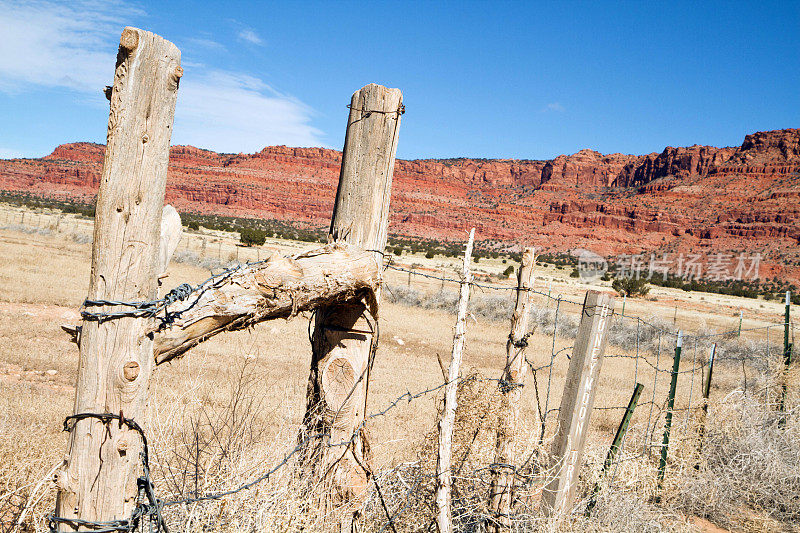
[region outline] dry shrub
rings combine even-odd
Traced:
[[[27,234],[33,234],[46,236],[54,233],[48,228],[41,228],[20,224],[13,224],[0,227],[0,230],[5,230],[19,232]]]
[[[766,531],[779,524],[782,530],[794,531],[800,518],[800,409],[794,401],[794,407],[783,414],[761,394],[746,394],[739,390],[731,393],[722,401],[714,404],[709,412],[706,435],[700,456],[690,453],[684,453],[681,471],[673,479],[669,493],[670,505],[687,513],[707,518],[724,527]]]
[[[453,437],[452,460],[453,473],[452,490],[452,509],[454,525],[458,531],[473,531],[485,521],[490,472],[487,466],[493,462],[494,458],[497,412],[501,400],[496,381],[484,380],[476,371],[472,371],[458,383],[457,404]],[[438,432],[434,429],[425,435],[420,443],[415,462],[401,465],[377,475],[377,479],[396,530],[406,532],[424,531],[434,528],[435,509],[434,505],[435,485],[437,466]],[[367,508],[365,527],[367,531],[380,531],[387,523],[386,512],[378,499],[372,497]],[[441,416],[441,402],[436,419]],[[431,424],[434,428],[437,422],[431,419]]]
[[[90,244],[94,241],[92,235],[83,233],[70,233],[70,239],[74,242],[78,244]]]
[[[218,270],[231,266],[231,261],[226,262],[214,257],[204,257],[190,250],[176,250],[173,256],[172,260],[176,262],[196,266],[205,270]]]
[[[300,429],[290,409],[265,409],[264,384],[267,376],[252,364],[252,359],[238,359],[223,375],[213,379],[197,379],[206,385],[193,391],[192,397],[164,402],[162,413],[156,413],[153,431],[158,437],[152,465],[158,496],[167,501],[219,495],[259,480],[249,488],[217,498],[168,506],[163,514],[171,531],[321,531],[328,516],[320,516],[308,502],[313,501],[321,489],[315,481],[297,478],[299,454],[294,454]],[[181,407],[172,413],[176,402]],[[274,473],[266,475],[278,466]]]
[[[513,531],[558,533],[563,532],[635,532],[688,531],[689,527],[683,516],[653,503],[656,484],[656,466],[648,457],[638,457],[620,464],[616,479],[624,482],[614,484],[603,491],[591,517],[584,517],[583,510],[594,485],[599,479],[599,468],[608,450],[606,445],[588,442],[585,454],[586,460],[579,479],[575,512],[563,520],[554,523],[541,513],[541,491],[552,473],[548,468],[550,440],[539,443],[536,431],[528,432],[523,423],[516,440],[518,465],[514,501]],[[482,532],[491,518],[487,504],[496,444],[497,415],[502,404],[502,396],[495,381],[472,371],[459,383],[453,446],[452,514],[455,532]],[[437,463],[438,433],[432,429],[420,443],[416,461],[396,466],[378,473],[376,477],[383,501],[374,492],[368,503],[364,530],[409,532],[435,531],[435,479]],[[630,443],[637,451],[642,443]],[[391,527],[387,517],[387,510],[392,519]]]

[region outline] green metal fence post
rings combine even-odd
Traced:
[[[741,335],[742,327],[743,314],[743,310],[740,309],[740,313],[738,331],[738,337],[742,336]]]
[[[711,352],[709,362],[709,367],[707,376],[703,385],[703,394],[702,417],[699,425],[698,436],[699,443],[698,446],[698,456],[702,454],[703,441],[706,429],[706,424],[712,377],[717,344],[715,342],[711,347]],[[695,469],[699,469],[699,463],[695,465]]]
[[[786,366],[789,366],[791,362],[791,348],[789,343],[790,329],[790,315],[791,295],[790,291],[786,291],[785,304],[785,312],[784,335],[784,361]]]
[[[788,384],[787,383],[788,376],[786,375],[790,366],[792,357],[792,345],[789,341],[790,329],[790,315],[791,295],[790,291],[786,291],[785,302],[784,337],[784,368],[782,382],[782,390],[779,405],[779,411],[783,412],[785,409],[785,401],[787,393]],[[783,427],[785,424],[785,420],[781,419],[778,426]]]
[[[596,504],[598,494],[600,490],[600,484],[606,472],[613,462],[620,449],[623,440],[642,391],[644,386],[640,383],[637,383],[634,390],[621,422],[616,433],[600,473],[600,477],[593,489],[591,498],[586,507],[585,515],[588,516]]]
[[[621,317],[624,318],[625,307],[627,295],[625,293],[623,296],[622,310],[621,313]]]
[[[683,337],[682,331],[679,330],[676,345],[668,399],[665,421],[665,428],[658,471],[658,482],[659,490],[664,478],[668,453],[668,449],[673,413],[677,384]]]

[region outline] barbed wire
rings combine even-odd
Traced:
[[[364,417],[347,440],[331,442],[329,431],[305,433],[296,445],[284,453],[282,458],[257,477],[232,489],[164,501],[156,497],[150,474],[148,444],[144,431],[135,421],[110,413],[79,413],[66,418],[64,425],[66,431],[72,431],[80,420],[92,418],[106,424],[116,421],[139,434],[142,441],[142,474],[137,481],[138,492],[136,505],[130,518],[103,522],[95,522],[49,515],[47,519],[51,532],[57,532],[59,524],[88,528],[98,532],[133,531],[145,521],[157,532],[168,530],[161,511],[168,507],[217,500],[243,492],[269,479],[301,452],[317,440],[328,448],[343,447],[343,457],[368,422],[387,415],[397,407],[441,390],[450,383],[446,381],[416,392],[406,391],[392,400],[383,408]],[[736,334],[766,330],[768,335],[771,328],[790,326],[792,333],[796,327],[791,323],[778,323],[718,333],[706,333],[683,335],[684,341],[694,341],[694,352],[690,366],[675,370],[660,367],[662,340],[675,338],[678,333],[640,317],[613,312],[609,315],[636,322],[635,354],[615,353],[604,356],[609,359],[634,360],[634,383],[640,376],[640,362],[653,372],[651,398],[637,405],[637,409],[649,408],[646,423],[635,425],[646,437],[640,450],[632,454],[624,454],[624,447],[629,434],[624,435],[609,481],[613,483],[620,464],[650,455],[651,450],[664,447],[653,438],[666,408],[656,401],[659,374],[690,375],[688,400],[685,406],[674,407],[671,412],[686,412],[684,426],[689,428],[689,414],[702,406],[693,404],[695,373],[703,374],[709,363],[698,359],[697,350],[701,340],[729,338]],[[424,273],[392,265],[390,260],[384,268],[447,282],[466,283],[484,290],[513,291],[525,290],[555,302],[549,360],[538,365],[523,353],[524,362],[531,370],[539,429],[538,446],[543,446],[551,413],[560,412],[560,407],[550,407],[555,364],[562,355],[569,361],[571,346],[556,348],[560,322],[563,318],[562,304],[580,305],[585,312],[589,312],[583,303],[537,290],[467,281]],[[126,317],[155,318],[167,326],[179,315],[168,310],[170,305],[197,295],[187,308],[193,307],[205,292],[218,287],[241,269],[264,264],[266,260],[241,263],[226,268],[194,287],[183,284],[168,292],[163,298],[142,302],[129,302],[98,299],[85,301],[81,314],[85,320],[103,321]],[[395,519],[409,507],[411,497],[422,481],[419,477],[416,483],[408,488],[404,501],[391,513],[378,480],[368,465],[358,463],[372,479],[387,521],[381,531],[390,528],[395,531]],[[512,383],[500,378],[471,376],[457,378],[459,385],[475,381],[494,382],[502,394],[525,383]],[[472,471],[474,477],[483,470],[506,468],[514,472],[514,477],[522,479],[527,475],[522,473],[537,452],[533,452],[520,466],[493,463]],[[509,342],[521,349],[528,348],[534,329],[517,339],[509,336]],[[644,347],[641,337],[644,328],[651,328],[658,338]],[[593,411],[625,410],[627,405],[593,405]],[[86,307],[129,307],[120,311],[88,311]],[[729,360],[757,361],[758,355],[732,356]],[[363,372],[340,407],[342,409],[364,377]],[[539,385],[539,375],[546,371],[547,383],[543,390]],[[372,354],[377,346],[378,331],[374,328]],[[717,355],[717,361],[727,360],[723,351]],[[592,467],[594,463],[585,461],[585,466]],[[769,357],[770,345],[767,341],[766,348]],[[466,455],[459,470],[465,465]]]

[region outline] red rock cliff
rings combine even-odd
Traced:
[[[548,161],[467,159],[396,161],[390,232],[439,239],[463,239],[465,230],[474,225],[482,238],[515,243],[528,243],[552,250],[582,246],[605,254],[640,251],[745,250],[766,254],[777,265],[800,264],[800,178],[800,129],[790,129],[748,134],[739,148],[717,148],[708,146],[668,147],[661,152],[646,155],[602,154],[588,149]],[[284,219],[325,227],[332,209],[341,158],[340,151],[318,148],[267,147],[255,154],[222,154],[188,146],[176,146],[171,149],[167,199],[183,210],[229,215]],[[43,159],[0,160],[0,189],[56,197],[92,198],[98,187],[104,147],[90,142],[61,145]],[[791,265],[777,271],[795,272]]]

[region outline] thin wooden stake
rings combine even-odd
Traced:
[[[182,73],[179,50],[175,45],[147,31],[126,27],[121,36],[111,100],[107,145],[97,201],[89,294],[89,299],[119,301],[149,301],[157,296],[161,212],[164,200],[171,133],[179,80]],[[142,473],[142,438],[125,425],[88,418],[77,421],[70,434],[69,457],[57,477],[58,495],[55,515],[70,519],[93,521],[127,520],[137,501],[137,479]],[[143,422],[153,361],[153,340],[145,334],[153,324],[152,319],[126,318],[102,321],[83,321],[74,413],[123,413],[126,418]],[[116,306],[97,306],[92,311],[120,311]],[[79,529],[74,523],[63,523],[59,526],[62,531]]]
[[[510,517],[513,500],[513,486],[516,472],[512,469],[515,463],[514,436],[519,416],[522,388],[527,370],[524,352],[526,346],[531,302],[531,289],[533,282],[533,267],[535,263],[534,248],[527,248],[523,253],[521,266],[518,271],[518,283],[515,308],[511,318],[511,330],[506,346],[506,362],[501,383],[503,398],[502,410],[498,417],[496,450],[494,463],[499,466],[493,471],[489,495],[489,506],[495,520],[487,525],[487,531],[494,532],[511,527]]]
[[[472,275],[470,271],[470,263],[474,241],[474,227],[470,232],[464,255],[460,292],[453,344],[452,357],[449,368],[442,418],[439,422],[436,487],[435,500],[437,513],[436,520],[439,533],[452,533],[451,495],[452,475],[451,469],[452,453],[452,440],[457,404],[457,391],[466,332],[466,320]]]
[[[781,394],[779,405],[779,412],[785,412],[785,402],[788,390],[788,371],[792,361],[792,345],[789,341],[790,337],[790,318],[791,296],[790,291],[786,291],[785,298],[784,336],[784,367],[782,379]],[[781,418],[778,425],[782,428],[785,424],[785,419]]]
[[[615,299],[609,294],[596,291],[587,291],[573,353],[566,378],[559,414],[558,426],[552,449],[554,475],[543,491],[543,509],[548,516],[560,517],[570,510],[582,460],[582,454],[588,429],[607,339],[607,332]]]

